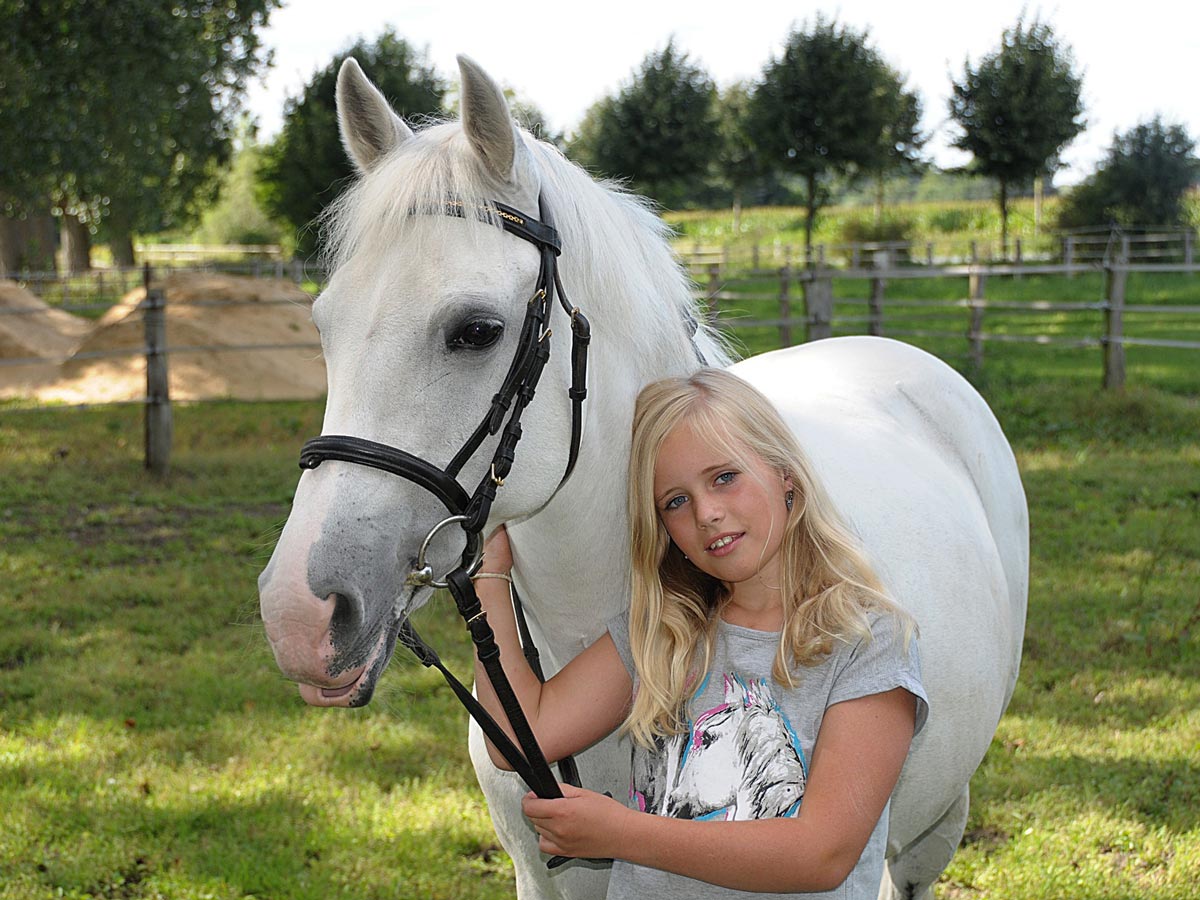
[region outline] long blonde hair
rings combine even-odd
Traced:
[[[689,376],[662,380],[646,386],[639,395],[634,415],[628,501],[632,532],[631,647],[639,682],[624,730],[640,743],[649,747],[655,737],[685,730],[686,703],[699,674],[707,670],[713,650],[720,611],[730,594],[725,584],[696,568],[670,539],[654,500],[654,473],[662,443],[677,426],[687,423],[737,460],[753,454],[790,481],[795,499],[786,519],[780,554],[784,623],[772,672],[775,682],[794,687],[793,668],[817,664],[838,642],[871,636],[866,611],[879,608],[900,617],[910,635],[913,621],[886,596],[859,542],[839,516],[797,440],[770,402],[747,382],[721,369],[702,369]]]

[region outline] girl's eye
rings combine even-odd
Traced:
[[[736,476],[735,472],[730,471],[728,472],[724,472],[718,475],[715,480],[715,483],[724,485],[732,483]]]
[[[678,495],[673,497],[666,502],[663,507],[664,511],[668,511],[678,509],[685,501],[684,495]]]

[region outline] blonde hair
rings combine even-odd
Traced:
[[[775,682],[794,688],[793,668],[814,665],[832,650],[834,642],[870,637],[867,610],[882,609],[902,619],[907,634],[913,633],[912,619],[887,597],[857,538],[839,516],[797,440],[770,402],[747,382],[722,369],[702,369],[689,376],[662,380],[646,386],[640,393],[634,415],[628,501],[632,532],[631,648],[639,682],[624,730],[636,741],[648,747],[656,737],[685,731],[686,703],[699,674],[707,670],[713,651],[720,612],[730,595],[726,585],[694,566],[671,540],[657,510],[654,495],[654,473],[662,443],[676,427],[686,422],[738,461],[754,454],[782,477],[790,477],[795,499],[786,519],[779,552],[784,622],[772,673]]]

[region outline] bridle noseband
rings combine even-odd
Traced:
[[[571,382],[568,393],[572,406],[571,438],[566,467],[551,500],[573,472],[581,445],[590,324],[584,315],[567,301],[556,265],[562,247],[558,233],[546,220],[545,206],[539,196],[539,221],[495,200],[480,209],[466,209],[461,201],[450,199],[443,206],[426,212],[499,222],[504,230],[534,245],[541,255],[538,279],[528,303],[515,354],[486,415],[444,469],[399,448],[358,437],[343,435],[321,435],[304,443],[299,467],[312,470],[329,459],[373,467],[411,481],[438,498],[450,514],[428,532],[417,555],[417,566],[405,581],[407,586],[448,587],[470,633],[479,656],[520,744],[519,748],[405,620],[397,623],[397,636],[425,665],[438,667],[457,696],[507,761],[537,795],[546,799],[563,796],[499,663],[499,651],[470,579],[482,562],[482,534],[497,492],[510,472],[521,433],[521,417],[532,398],[550,354],[551,329],[549,322],[555,296],[569,317],[572,331]],[[455,523],[462,527],[467,540],[459,565],[438,580],[424,558],[433,536]],[[456,477],[488,437],[502,431],[488,470],[470,495]],[[540,679],[544,676],[515,589],[512,594],[525,656]],[[564,780],[577,786],[580,782],[573,760],[568,756],[557,763]],[[553,867],[567,860],[557,856],[548,863]]]

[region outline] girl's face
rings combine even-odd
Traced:
[[[697,568],[729,585],[737,601],[740,587],[779,586],[779,550],[788,513],[784,497],[792,482],[746,447],[735,457],[684,421],[669,432],[661,447],[654,472],[654,501],[659,515],[673,541]]]

